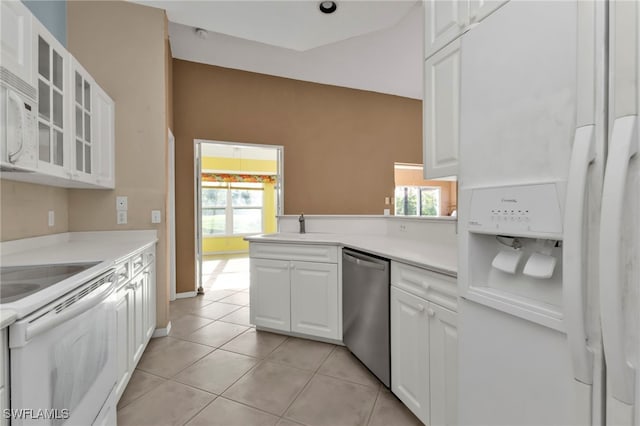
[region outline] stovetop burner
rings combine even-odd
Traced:
[[[86,270],[96,265],[101,262],[87,262],[83,263],[56,264],[44,265],[30,265],[20,266],[0,267],[0,303],[9,303],[19,300]]]

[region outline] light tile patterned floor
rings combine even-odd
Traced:
[[[282,426],[400,426],[421,424],[348,350],[339,346],[258,331],[249,324],[249,258],[235,257],[204,261],[205,295],[170,303],[172,326],[170,337],[153,339],[149,344],[118,406],[118,425],[123,426],[157,425]]]

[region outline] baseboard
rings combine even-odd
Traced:
[[[268,328],[269,327],[255,326],[256,330],[260,331],[264,331],[276,334],[295,337],[323,342],[337,345],[341,346],[345,346],[343,342],[344,341],[315,336],[312,336],[300,333],[292,332],[285,332],[285,331]]]
[[[187,298],[195,297],[197,294],[197,292],[196,291],[192,291],[190,292],[186,292],[176,293],[176,299],[180,299]]]
[[[168,336],[172,327],[172,324],[170,320],[165,328],[156,328],[152,334],[152,338],[163,337],[164,337]]]

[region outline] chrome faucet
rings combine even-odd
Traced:
[[[306,233],[305,226],[305,220],[304,213],[302,213],[299,218],[299,233],[303,234]]]

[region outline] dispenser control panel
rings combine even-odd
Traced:
[[[493,234],[522,235],[522,236],[562,238],[562,225],[563,221],[558,184],[554,183],[543,183],[545,184],[522,185],[482,188],[472,189],[469,209],[468,228],[471,232],[477,232]]]

